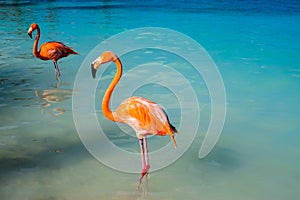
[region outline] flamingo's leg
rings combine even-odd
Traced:
[[[139,139],[140,149],[141,155],[142,165],[142,169],[146,168],[145,167],[145,161],[144,152],[144,148],[143,139]],[[143,175],[143,170],[142,173]]]
[[[147,172],[148,171],[150,167],[149,162],[148,151],[146,137],[145,135],[143,138],[144,149],[145,159],[145,164],[146,164],[144,169],[145,171],[146,174]]]
[[[143,171],[145,167],[144,151],[143,140],[144,139],[139,139],[140,149],[141,154],[142,166],[142,171],[139,181],[137,189],[138,191],[141,185],[142,181],[142,180],[144,176],[146,173],[143,173]]]
[[[141,178],[147,173],[149,168],[150,168],[149,163],[148,155],[148,151],[146,141],[146,137],[141,138],[143,139],[139,139],[140,147],[141,154],[142,164],[142,173],[141,171],[142,176]]]
[[[56,72],[56,79],[58,80],[60,76],[60,73],[57,62],[55,61],[53,61]]]
[[[138,185],[137,190],[140,188],[142,181],[143,178],[147,173],[150,167],[149,165],[148,152],[146,141],[146,137],[141,138],[143,139],[139,139],[140,149],[141,153],[142,165],[142,169],[141,176],[139,180],[139,184]]]

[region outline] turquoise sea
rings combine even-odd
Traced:
[[[210,0],[190,1],[109,1],[0,1],[0,183],[0,200],[29,200],[110,199],[114,200],[137,199],[179,199],[227,200],[237,199],[266,200],[299,199],[300,195],[300,49],[300,1],[266,0],[244,1],[232,0],[214,1]],[[199,159],[198,153],[210,119],[211,103],[209,93],[201,77],[196,78],[190,68],[184,68],[172,55],[165,63],[179,71],[189,80],[195,91],[200,107],[201,116],[196,138],[186,152],[173,164],[157,171],[151,171],[139,190],[136,190],[140,174],[126,173],[112,169],[95,159],[84,146],[77,132],[72,112],[72,94],[77,91],[73,87],[76,75],[83,61],[98,44],[112,36],[129,30],[144,27],[160,27],[174,30],[190,37],[203,46],[217,66],[224,83],[227,98],[226,107],[226,118],[221,136],[213,150],[204,159]],[[38,23],[41,29],[40,43],[53,40],[64,42],[78,52],[78,56],[72,55],[59,61],[61,76],[60,82],[56,82],[54,67],[52,61],[41,61],[32,55],[33,39],[28,38],[27,31],[32,22]],[[106,70],[96,93],[96,102],[97,116],[109,139],[120,147],[135,152],[139,152],[138,139],[121,133],[123,129],[105,119],[100,111],[100,102],[106,87],[113,76],[115,68],[111,67]],[[140,95],[156,101],[165,107],[172,122],[178,127],[180,120],[180,111],[170,90],[154,84],[149,84],[137,89],[134,95]],[[158,148],[168,142],[170,138],[160,137],[152,137],[148,140],[150,149]],[[133,68],[135,55],[128,54],[123,61],[125,72]],[[164,59],[165,54],[146,52],[142,55],[142,60]],[[185,131],[181,129],[178,137],[184,137]],[[91,79],[90,73],[86,78]]]

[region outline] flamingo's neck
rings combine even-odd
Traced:
[[[34,56],[39,58],[38,44],[40,36],[40,29],[37,25],[37,34],[34,42],[33,51]]]
[[[115,76],[112,81],[105,93],[102,103],[102,111],[105,117],[112,121],[116,121],[116,120],[113,115],[113,112],[110,110],[109,105],[111,96],[113,91],[120,79],[122,75],[122,64],[118,57],[115,61],[114,61],[117,67],[117,71]]]

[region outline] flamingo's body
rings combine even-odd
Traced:
[[[157,135],[170,135],[173,143],[176,148],[176,143],[174,137],[174,135],[177,131],[175,127],[170,123],[167,115],[163,108],[157,104],[150,100],[140,97],[132,97],[124,100],[113,113],[109,107],[110,98],[113,91],[120,79],[122,74],[122,66],[121,62],[118,57],[111,52],[104,52],[101,56],[94,61],[91,66],[93,79],[95,78],[96,72],[100,65],[112,61],[116,63],[117,68],[117,72],[112,82],[106,91],[102,103],[102,109],[103,113],[106,117],[112,121],[118,122],[125,123],[132,127],[135,131],[138,138],[140,142],[140,147],[142,158],[142,177],[145,175],[150,167],[149,163],[147,145],[146,140],[146,136],[150,134]]]
[[[173,133],[177,130],[170,123],[165,111],[157,104],[147,99],[140,97],[132,97],[123,101],[119,106],[114,113],[115,118],[119,121],[125,123],[129,125],[134,129],[136,133],[138,138],[141,139],[145,136],[150,134],[159,135],[171,135],[172,140],[176,146]]]
[[[41,45],[40,50],[38,50],[38,44],[40,36],[40,29],[38,25],[34,23],[33,23],[28,30],[28,34],[32,39],[32,32],[37,29],[37,34],[34,42],[33,51],[34,56],[42,60],[52,60],[54,64],[56,72],[56,74],[57,80],[60,76],[60,72],[57,63],[58,60],[71,54],[79,54],[76,52],[71,48],[67,46],[60,42],[50,41],[52,42],[47,42]]]

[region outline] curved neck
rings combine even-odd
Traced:
[[[39,57],[38,44],[40,36],[40,29],[37,25],[37,33],[34,43],[33,49],[33,53],[35,57]]]
[[[114,62],[115,62],[117,69],[117,70],[116,74],[108,88],[105,93],[102,102],[102,111],[105,117],[112,121],[116,121],[116,120],[113,115],[113,112],[110,110],[109,105],[111,96],[113,91],[120,79],[122,75],[122,64],[118,57]]]

